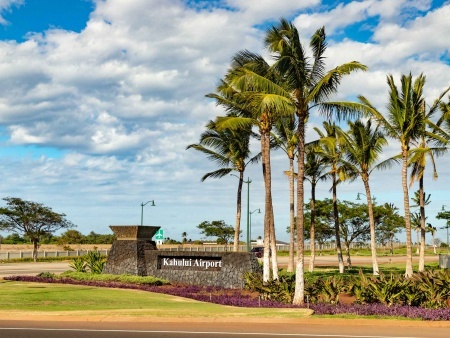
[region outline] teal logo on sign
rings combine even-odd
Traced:
[[[164,238],[164,233],[163,229],[159,229],[156,233],[154,237],[155,240],[163,240]]]

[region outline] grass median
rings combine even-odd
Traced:
[[[0,294],[2,295],[0,305],[0,317],[4,318],[6,314],[15,315],[25,314],[29,316],[46,314],[51,315],[79,317],[86,316],[120,316],[168,318],[279,318],[287,318],[291,319],[308,317],[312,311],[305,309],[248,308],[234,307],[202,302],[184,298],[142,291],[113,289],[85,286],[33,283],[6,281],[0,281]]]

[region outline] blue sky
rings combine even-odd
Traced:
[[[216,168],[199,153],[184,150],[188,144],[196,143],[207,121],[224,112],[204,95],[213,92],[218,81],[224,74],[234,53],[245,48],[270,58],[262,43],[266,29],[283,16],[295,23],[305,44],[318,27],[325,26],[328,37],[327,64],[329,68],[355,59],[369,66],[369,72],[349,76],[342,84],[336,99],[351,99],[362,93],[382,110],[387,99],[386,74],[393,74],[397,80],[404,73],[427,74],[426,95],[429,102],[450,85],[449,47],[450,25],[450,5],[448,1],[410,0],[321,1],[317,0],[225,0],[219,1],[141,0],[69,1],[47,0],[0,0],[0,135],[1,197],[12,196],[43,203],[66,215],[83,232],[110,233],[109,225],[140,223],[141,203],[154,199],[157,206],[144,208],[144,224],[163,226],[166,236],[179,239],[185,230],[192,239],[201,237],[196,226],[204,220],[223,220],[234,225],[236,180],[232,176],[200,183],[200,177]],[[274,207],[278,239],[287,240],[286,227],[288,223],[288,184],[282,173],[288,166],[282,153],[272,154]],[[448,155],[438,161],[439,180],[433,182],[429,172],[425,184],[432,201],[428,211],[429,221],[438,228],[444,223],[433,218],[443,205],[450,207],[448,192],[450,159]],[[394,203],[402,210],[400,166],[386,172],[375,173],[372,178],[372,191],[380,203]],[[251,178],[250,210],[263,208],[263,187],[260,166],[252,166],[245,175]],[[339,199],[354,200],[357,192],[363,192],[362,183],[342,184],[338,191]],[[252,235],[262,235],[263,213],[252,216]],[[313,127],[321,127],[322,117],[313,115],[308,128],[308,140],[316,138]],[[329,183],[319,185],[318,198],[329,197]],[[398,153],[398,145],[391,141],[385,156]],[[438,236],[445,241],[445,230],[439,230]],[[255,142],[251,148],[256,152],[259,145]]]

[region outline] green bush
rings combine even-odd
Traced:
[[[62,273],[59,277],[63,278],[65,277],[70,278],[75,280],[86,281],[95,281],[116,282],[129,283],[147,285],[156,285],[154,286],[170,284],[170,283],[166,280],[150,276],[121,275],[101,274],[95,274],[84,272],[69,271]]]
[[[98,252],[93,251],[89,251],[87,255],[73,259],[69,266],[78,272],[86,272],[88,271],[93,274],[101,274],[106,263],[106,257],[102,255]]]
[[[339,303],[339,295],[344,292],[356,297],[357,302],[362,304],[379,303],[389,306],[398,305],[420,306],[426,308],[443,308],[447,306],[447,302],[450,297],[450,270],[429,270],[415,274],[409,279],[398,273],[381,274],[378,276],[366,275],[360,270],[359,275],[317,276],[312,277],[309,273],[305,275],[305,295],[310,303],[322,303],[335,304]],[[295,274],[280,274],[279,280],[271,280],[263,284],[261,274],[245,274],[246,287],[253,291],[259,292],[262,298],[290,303],[293,299],[295,288]]]

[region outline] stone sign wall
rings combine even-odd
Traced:
[[[241,288],[245,286],[244,276],[245,272],[263,272],[257,259],[252,253],[242,252],[223,252],[157,251],[155,243],[150,239],[160,227],[140,226],[110,226],[116,237],[108,256],[103,273],[114,274],[129,274],[143,276],[153,276],[168,280],[172,282],[191,285],[215,286],[227,288]]]
[[[152,250],[146,250],[145,256],[147,271],[147,275],[153,276],[184,284],[194,285],[217,286],[227,288],[243,288],[245,284],[244,277],[245,272],[261,272],[261,268],[257,259],[253,254],[240,252],[196,252],[182,251],[172,252]]]

